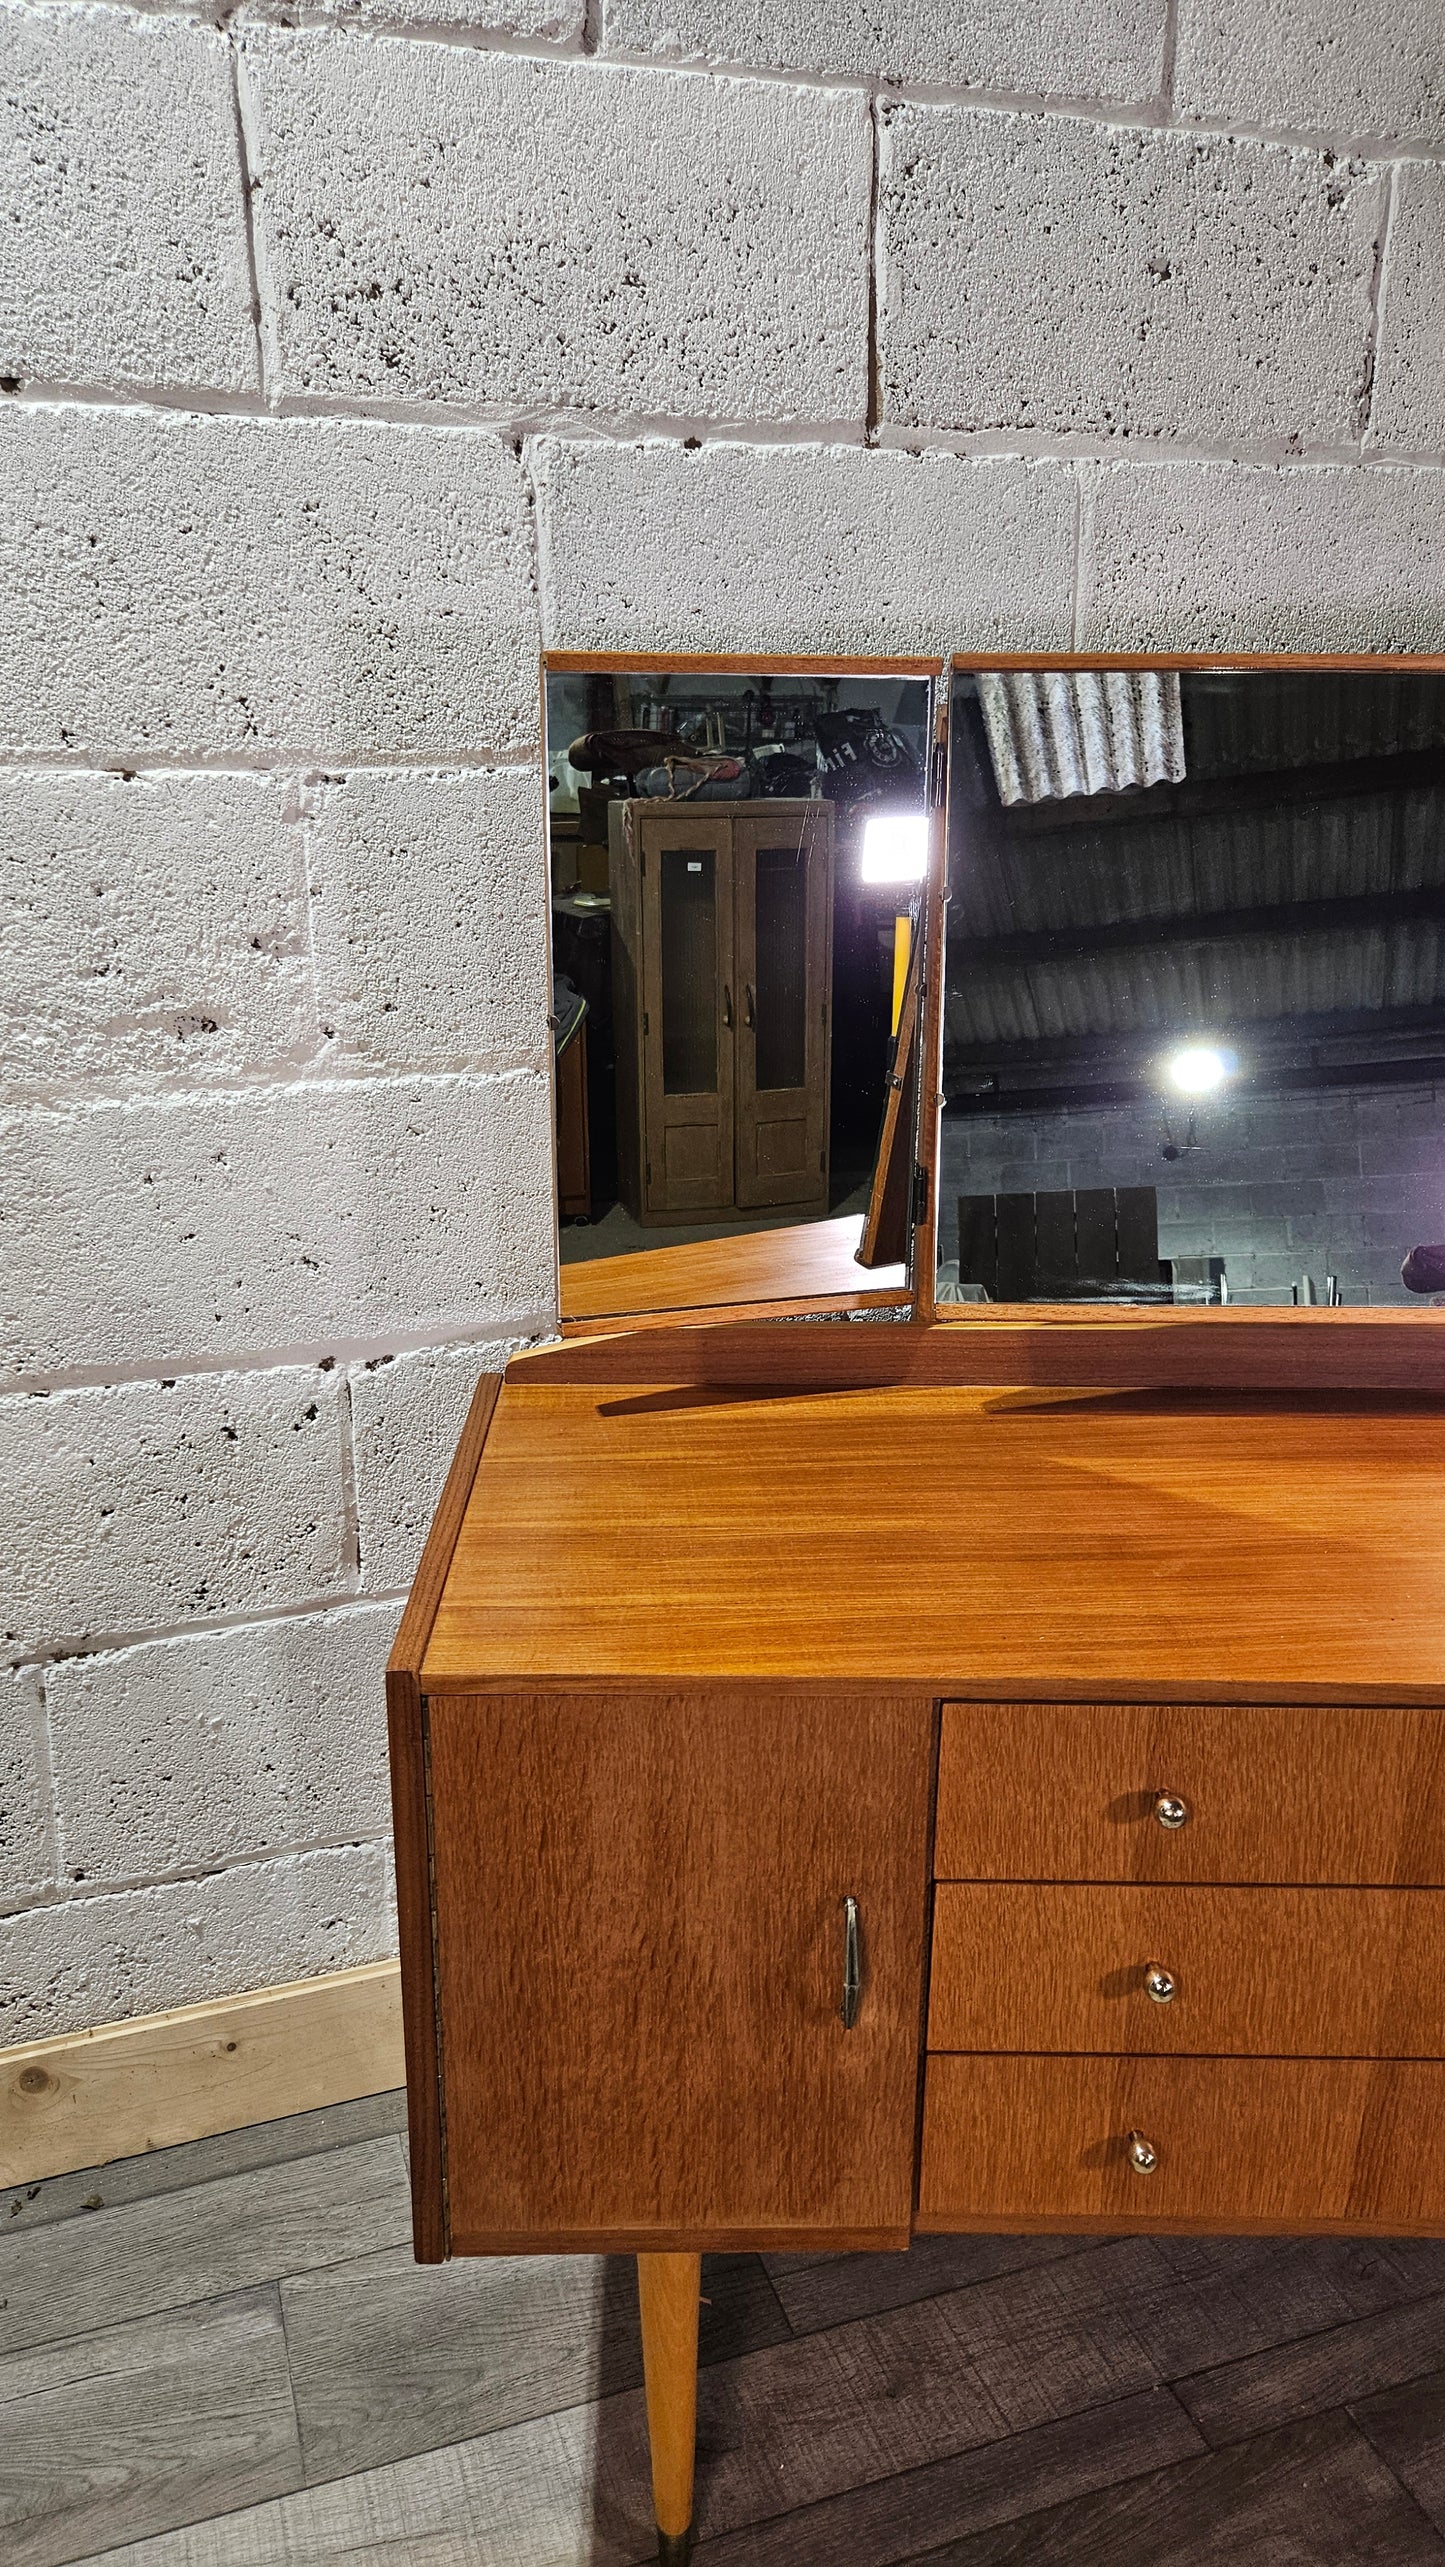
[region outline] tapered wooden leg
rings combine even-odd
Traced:
[[[646,2396],[659,2559],[669,2567],[682,2567],[691,2551],[701,2255],[685,2253],[641,2253],[637,2258]]]

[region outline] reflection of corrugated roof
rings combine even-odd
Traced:
[[[1186,929],[1169,945],[1138,952],[1021,965],[997,971],[983,965],[949,986],[946,1019],[948,1041],[973,1045],[1180,1032],[1355,1010],[1422,1006],[1445,1002],[1445,922],[1409,923],[1349,933],[1241,940],[1223,946],[1190,944]]]
[[[977,688],[1000,800],[1007,806],[1121,790],[1182,778],[1185,770],[1179,675],[1175,671],[983,671]]]
[[[1187,672],[1183,682],[1183,716],[1188,773],[1199,778],[1312,765],[1445,746],[1445,675],[1388,672],[1260,670],[1241,676],[1225,672]]]
[[[1070,802],[1034,777],[1061,775],[1059,697],[1032,697],[1056,708],[1042,749],[1019,731],[1020,692],[1007,680],[1022,790],[1012,803],[993,793],[1000,752],[982,677],[978,682],[986,764],[971,793],[964,787],[951,878],[945,1028],[949,1046],[985,1055],[990,1045],[1040,1044],[1052,1049],[1270,1021],[1282,1035],[1293,1020],[1445,1006],[1445,677],[1266,672],[1248,676],[1186,672],[1181,687],[1184,778],[1124,792],[1094,783]]]

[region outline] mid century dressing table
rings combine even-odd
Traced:
[[[417,2255],[635,2253],[661,2557],[690,2544],[700,2252],[906,2248],[917,2233],[974,2230],[1445,2233],[1445,1317],[1390,1309],[1405,1252],[1445,1230],[1442,1081],[1445,660],[865,663],[558,655],[545,679],[645,679],[650,715],[712,677],[928,686],[911,798],[929,849],[866,1216],[572,1268],[561,1337],[479,1389],[398,1638],[389,1687]],[[1032,1228],[1036,1267],[1111,1294],[1125,1261],[1082,1251],[1102,1187],[1146,1192],[1184,1265],[1129,1261],[1134,1307],[1004,1298],[936,1317],[942,1242],[958,1209],[957,1291],[988,1282],[963,1256],[967,1205]],[[1165,1307],[1227,1218],[1199,1172],[1270,1208],[1276,1248],[1306,1258],[1381,1222],[1391,1272],[1356,1265],[1347,1308]],[[1236,1108],[1182,1118],[1164,1036],[1237,1087]],[[1240,1216],[1210,1293],[1282,1292]],[[698,810],[647,817],[685,866],[723,822]],[[718,1061],[737,1051],[731,987],[720,965]],[[1306,1124],[1254,1125],[1289,1099],[1313,1099]],[[860,859],[840,804],[835,873]]]
[[[1436,1329],[1369,1312],[1087,1314],[1024,1320],[999,1312],[965,1325],[745,1324],[621,1332],[540,1348],[479,1389],[400,1633],[389,1679],[417,2255],[623,2251],[637,2254],[660,2556],[688,2554],[700,2251],[892,2247],[941,2230],[1445,2233],[1445,1474],[1445,1352]]]

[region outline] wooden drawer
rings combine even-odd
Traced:
[[[943,1706],[934,1872],[942,1878],[1445,1884],[1445,1712],[1435,1709],[1257,1705],[1067,1705],[1011,1702]],[[1186,1823],[1170,1830],[1154,1814],[1161,1795],[1184,1804]]]
[[[936,1888],[928,2041],[933,2050],[1445,2058],[1445,1894],[1434,1890],[1173,1887],[946,1882]],[[1174,1992],[1162,2001],[1149,1993],[1149,1980]]]
[[[1434,2063],[928,2056],[917,2230],[1041,2228],[1328,2231],[1347,2227],[1387,2234],[1445,2234],[1445,2067]],[[1152,2173],[1136,2173],[1129,2160],[1130,2134],[1141,2134],[1158,2157]]]

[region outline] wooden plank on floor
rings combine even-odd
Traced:
[[[104,2554],[103,2567],[359,2567],[363,2561],[386,2567],[639,2567],[656,2556],[641,2392],[401,2461]],[[76,2567],[102,2567],[98,2556]]]
[[[406,2137],[405,2090],[396,2090],[244,2127],[240,2129],[12,2187],[8,2195],[0,2190],[0,2239],[80,2215],[98,2196],[106,2208],[183,2189],[214,2179],[325,2152],[379,2136]]]
[[[1080,2236],[1066,2238],[957,2235],[921,2238],[904,2254],[861,2254],[800,2258],[769,2256],[763,2258],[793,2333],[801,2335],[869,2316],[1019,2269],[1092,2250],[1108,2242]]]
[[[466,2258],[445,2266],[417,2266],[408,2254],[391,2253],[300,2275],[283,2286],[283,2308],[307,2474],[311,2481],[340,2476],[639,2386],[642,2376],[635,2266],[631,2257]],[[706,2365],[788,2337],[787,2322],[757,2257],[705,2258],[699,2356]]]
[[[1297,2418],[1354,2402],[1428,2373],[1445,2370],[1445,2295],[1406,2306],[1391,2308],[1179,2381],[1177,2394],[1209,2443],[1219,2445],[1262,2433]]]
[[[1348,2417],[1306,2420],[1279,2433],[1203,2456],[995,2530],[987,2530],[934,2552],[930,2567],[1094,2567],[1218,2567],[1226,2559],[1254,2567],[1425,2567],[1445,2559],[1445,2545]]]
[[[1204,2448],[1173,2397],[1161,2390],[1013,2436],[699,2544],[698,2567],[894,2567],[936,2551],[945,2542],[1158,2469]]]
[[[52,2567],[176,2525],[275,2497],[300,2483],[301,2465],[277,2292],[270,2288],[67,2339],[66,2343],[0,2359],[0,2553],[8,2567]]]
[[[1445,2371],[1437,2373],[1353,2405],[1354,2419],[1395,2476],[1399,2478],[1437,2529],[1445,2533]]]
[[[0,2349],[8,2351],[127,2321],[399,2244],[411,2235],[409,2189],[399,2140],[387,2137],[114,2207],[0,2241]]]
[[[11,2186],[397,2087],[405,2082],[398,1964],[390,1961],[0,2051],[0,2186]]]

